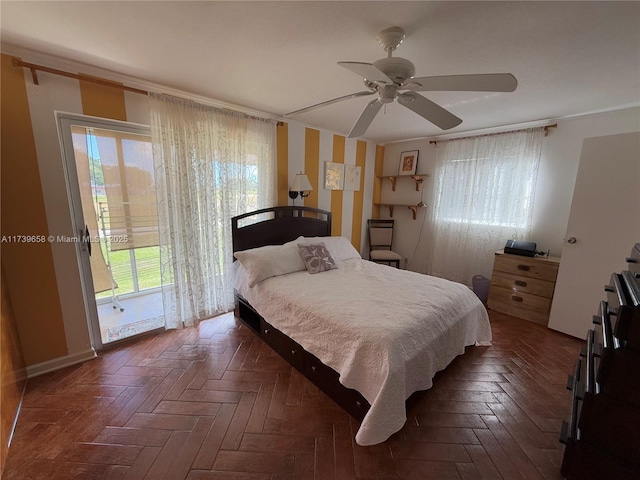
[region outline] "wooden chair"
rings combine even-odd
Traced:
[[[398,253],[392,251],[394,220],[390,219],[380,220],[382,219],[369,219],[367,222],[368,226],[369,246],[369,259],[374,262],[385,264],[399,268],[401,257]]]

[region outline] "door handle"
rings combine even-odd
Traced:
[[[571,244],[575,244],[577,241],[578,240],[574,237],[570,237],[567,239],[567,243]]]
[[[85,225],[85,241],[87,245],[87,250],[90,257],[91,255],[91,251],[92,247],[91,244],[90,233],[87,225]]]

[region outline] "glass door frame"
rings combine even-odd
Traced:
[[[55,115],[63,162],[63,167],[73,230],[74,234],[81,238],[85,236],[85,221],[82,208],[81,195],[73,146],[71,126],[76,125],[91,128],[119,131],[134,134],[151,136],[150,126],[146,125],[64,112],[55,111]],[[80,274],[86,315],[92,347],[97,351],[116,346],[133,338],[157,331],[154,330],[104,344],[102,340],[97,306],[88,250],[86,242],[75,242],[76,252]],[[156,330],[163,332],[164,328]]]

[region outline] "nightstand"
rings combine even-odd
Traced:
[[[493,310],[541,324],[547,325],[560,259],[559,257],[530,257],[506,254],[502,250],[496,252],[488,300],[488,306]]]

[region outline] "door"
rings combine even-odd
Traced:
[[[584,140],[565,239],[548,327],[584,339],[592,323],[592,316],[597,313],[599,301],[606,297],[603,288],[608,282],[612,272],[626,269],[625,258],[629,255],[634,244],[640,241],[640,132],[590,138]]]
[[[58,114],[58,122],[65,163],[65,172],[72,210],[72,217],[77,238],[77,252],[82,274],[85,303],[94,348],[99,349],[108,344],[151,331],[164,329],[164,314],[162,306],[160,255],[153,161],[149,128],[145,126],[69,114]]]

